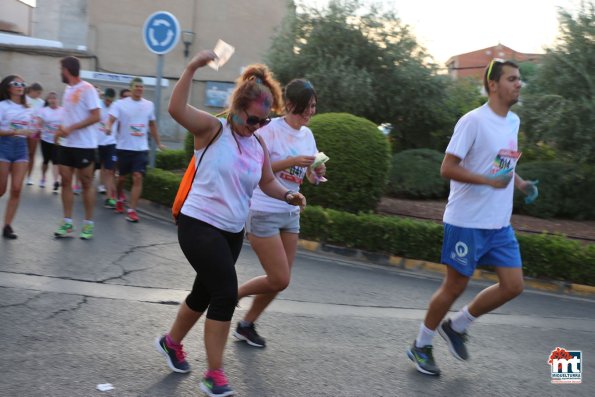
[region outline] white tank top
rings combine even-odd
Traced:
[[[223,127],[220,137],[213,142],[206,152],[198,169],[190,192],[182,208],[181,213],[200,220],[225,231],[236,233],[242,230],[247,219],[250,200],[254,190],[260,181],[264,159],[264,152],[262,146],[254,136],[242,137],[233,133],[225,119],[220,119]],[[196,164],[205,149],[194,151]]]

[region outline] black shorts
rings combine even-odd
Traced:
[[[43,164],[47,165],[50,161],[54,164],[57,164],[57,147],[55,144],[41,140],[41,149],[43,160]]]
[[[75,168],[80,169],[85,168],[89,166],[94,164],[95,160],[95,149],[89,148],[77,148],[61,146],[58,146],[57,151],[57,164]]]
[[[119,175],[126,175],[131,173],[138,172],[145,174],[148,163],[148,151],[139,151],[123,150],[119,149],[116,151],[117,155],[117,167]]]
[[[117,160],[116,151],[116,147],[115,143],[110,145],[102,145],[98,146],[97,155],[97,166],[99,167],[103,166],[104,169],[109,170],[113,170],[115,166]]]

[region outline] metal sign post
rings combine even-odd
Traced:
[[[155,102],[155,114],[157,127],[159,126],[160,114],[161,90],[161,81],[163,73],[164,58],[163,55],[171,51],[176,45],[180,38],[180,26],[178,21],[174,15],[165,11],[158,11],[149,16],[144,24],[143,31],[143,39],[145,44],[149,50],[157,55]],[[155,167],[155,156],[156,146],[154,141],[150,138],[150,167]]]

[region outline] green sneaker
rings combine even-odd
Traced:
[[[111,198],[107,198],[104,203],[104,207],[110,209],[115,209],[116,205],[116,203],[115,199]]]
[[[414,362],[417,370],[422,373],[430,375],[440,375],[440,370],[436,364],[434,360],[432,350],[432,346],[428,345],[421,348],[416,347],[415,340],[412,345],[407,352],[408,357]]]
[[[84,224],[82,230],[80,234],[80,238],[86,240],[88,240],[92,238],[93,236],[94,225],[92,224]]]
[[[58,238],[69,236],[74,230],[73,224],[64,222],[56,231],[55,234],[54,232],[55,237],[60,237]]]

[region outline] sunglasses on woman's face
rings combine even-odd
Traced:
[[[26,87],[26,83],[24,82],[15,81],[11,81],[9,84],[9,86],[21,88],[25,88]]]
[[[245,112],[248,117],[246,119],[246,124],[251,126],[255,126],[257,125],[260,127],[267,125],[271,120],[271,119],[267,117],[268,118],[261,119],[256,116],[250,115],[246,112]]]

